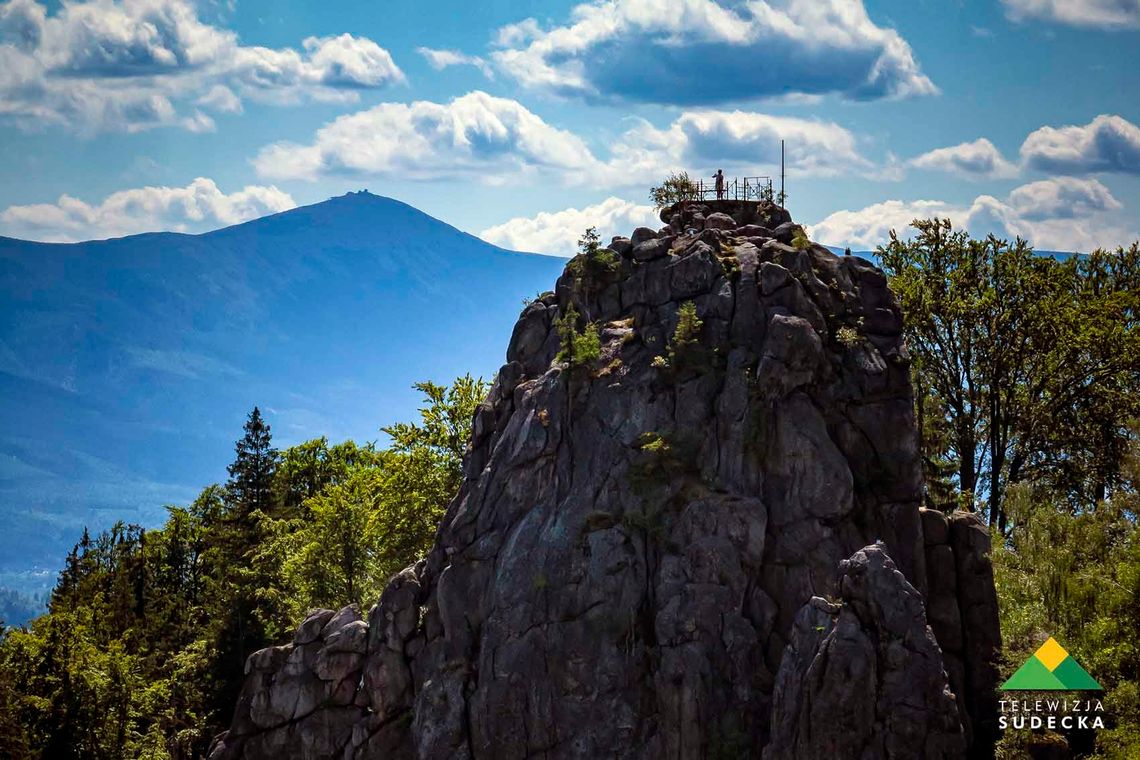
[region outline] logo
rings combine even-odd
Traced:
[[[1001,687],[1002,690],[1103,690],[1100,684],[1090,676],[1054,638],[1050,637]]]

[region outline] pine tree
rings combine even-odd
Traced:
[[[262,590],[272,585],[279,569],[259,560],[259,547],[264,536],[264,522],[272,518],[273,511],[272,487],[279,454],[272,446],[270,426],[262,418],[259,408],[255,406],[244,425],[244,435],[235,445],[236,459],[228,468],[230,478],[226,485],[227,506],[225,519],[216,542],[210,553],[215,575],[212,591],[214,609],[211,616],[216,627],[215,645],[217,653],[212,674],[219,684],[214,707],[216,713],[223,714],[236,699],[244,674],[244,661],[249,654],[269,644],[278,632],[275,622],[278,614]]]
[[[270,426],[263,420],[259,408],[255,406],[244,425],[244,436],[235,444],[236,459],[228,468],[230,479],[226,486],[236,512],[242,518],[247,518],[255,512],[268,513],[271,503],[272,483],[279,453],[272,446]]]

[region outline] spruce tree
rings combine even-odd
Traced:
[[[272,515],[272,485],[279,454],[272,446],[270,426],[263,420],[259,407],[254,407],[245,424],[243,437],[235,444],[236,460],[227,468],[230,478],[226,485],[227,515],[215,545],[213,563],[216,575],[212,592],[214,609],[210,616],[217,628],[214,645],[217,653],[212,674],[218,684],[213,707],[216,714],[221,715],[231,708],[241,687],[246,656],[272,642],[275,614],[261,590],[272,584],[276,569],[257,561],[259,545],[264,537],[263,522]]]
[[[227,487],[235,513],[244,520],[256,512],[268,513],[271,503],[272,483],[279,453],[272,447],[270,426],[263,420],[259,408],[255,406],[244,425],[244,436],[235,444],[236,460],[227,468],[230,476]]]

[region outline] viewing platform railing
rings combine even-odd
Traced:
[[[718,194],[714,178],[701,179],[696,182],[695,194],[692,200],[715,200],[719,199],[745,201],[774,200],[772,178],[765,176],[725,178],[722,191]]]

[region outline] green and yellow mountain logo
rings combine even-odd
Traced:
[[[1001,690],[1103,690],[1100,684],[1090,676],[1054,638],[1050,637],[1002,686]]]

